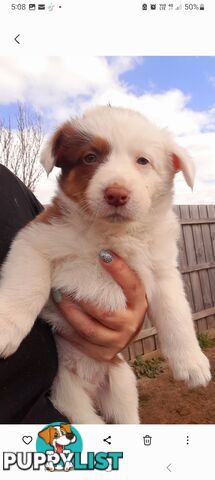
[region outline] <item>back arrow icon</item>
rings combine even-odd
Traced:
[[[169,472],[172,472],[172,467],[171,469],[172,465],[173,464],[170,464],[166,467]]]
[[[13,39],[17,42],[16,43],[20,44],[19,40],[18,42],[18,37],[21,35],[19,34]]]

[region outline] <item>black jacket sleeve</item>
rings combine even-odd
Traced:
[[[39,317],[35,323],[29,335],[25,338],[17,351],[13,355],[6,359],[0,359],[0,423],[4,424],[29,423],[40,423],[44,424],[56,421],[68,421],[65,417],[56,410],[49,399],[50,390],[54,378],[57,372],[58,363],[56,346],[54,340],[50,327]],[[30,190],[12,173],[7,168],[0,164],[0,265],[3,263],[9,249],[11,243],[18,230],[23,227],[37,215],[43,208]]]

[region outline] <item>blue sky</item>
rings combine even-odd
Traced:
[[[215,203],[215,141],[215,57],[78,57],[0,57],[0,118],[6,121],[10,115],[12,127],[16,129],[16,120],[15,116],[17,101],[25,103],[31,112],[36,112],[41,115],[46,131],[52,130],[55,126],[69,117],[78,114],[91,105],[109,103],[137,109],[161,126],[169,128],[181,144],[189,149],[196,162],[197,170],[196,188],[191,196],[181,178],[177,176],[176,187],[176,200],[181,203],[193,203],[210,202]],[[44,186],[44,195],[48,195],[54,184],[54,178],[52,184]]]
[[[0,104],[0,117],[4,124],[8,126],[10,122],[11,129],[12,128],[16,129],[17,125],[17,102],[14,103]],[[29,102],[24,102],[29,112],[30,113],[34,114],[35,110]],[[47,128],[48,124],[45,120],[45,124]]]
[[[215,101],[215,85],[209,80],[215,76],[215,57],[144,57],[144,62],[139,65],[137,64],[136,68],[123,74],[123,80],[134,86],[136,93],[140,94],[144,91],[150,91],[154,93],[159,93],[169,89],[180,88],[187,95],[191,96],[190,106],[194,109],[208,109]]]

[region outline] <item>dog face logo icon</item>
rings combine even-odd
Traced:
[[[45,466],[46,470],[52,471],[59,470],[63,470],[68,471],[74,468],[73,467],[71,460],[74,452],[82,452],[82,441],[80,436],[74,427],[67,423],[56,422],[56,423],[49,425],[40,431],[38,433],[37,447],[37,451],[41,451],[45,452],[48,456],[48,460]]]
[[[52,446],[53,446],[55,452],[60,453],[62,453],[66,446],[75,441],[76,438],[74,434],[71,430],[71,426],[68,424],[61,424],[58,426],[50,426],[38,433],[39,436],[48,444]]]

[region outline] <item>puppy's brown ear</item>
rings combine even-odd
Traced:
[[[68,154],[69,156],[69,149],[71,145],[73,139],[76,134],[75,130],[72,126],[71,122],[66,122],[58,129],[56,131],[48,141],[42,151],[40,161],[43,166],[48,174],[51,172],[54,166],[61,168],[65,167],[68,163],[69,159]]]
[[[184,148],[174,144],[173,143],[172,147],[170,155],[171,155],[172,164],[174,173],[177,173],[178,171],[182,171],[184,177],[187,184],[193,189],[195,173],[195,166],[190,156],[186,150]]]
[[[41,437],[47,444],[50,443],[50,427],[47,428],[38,433],[39,437]]]

